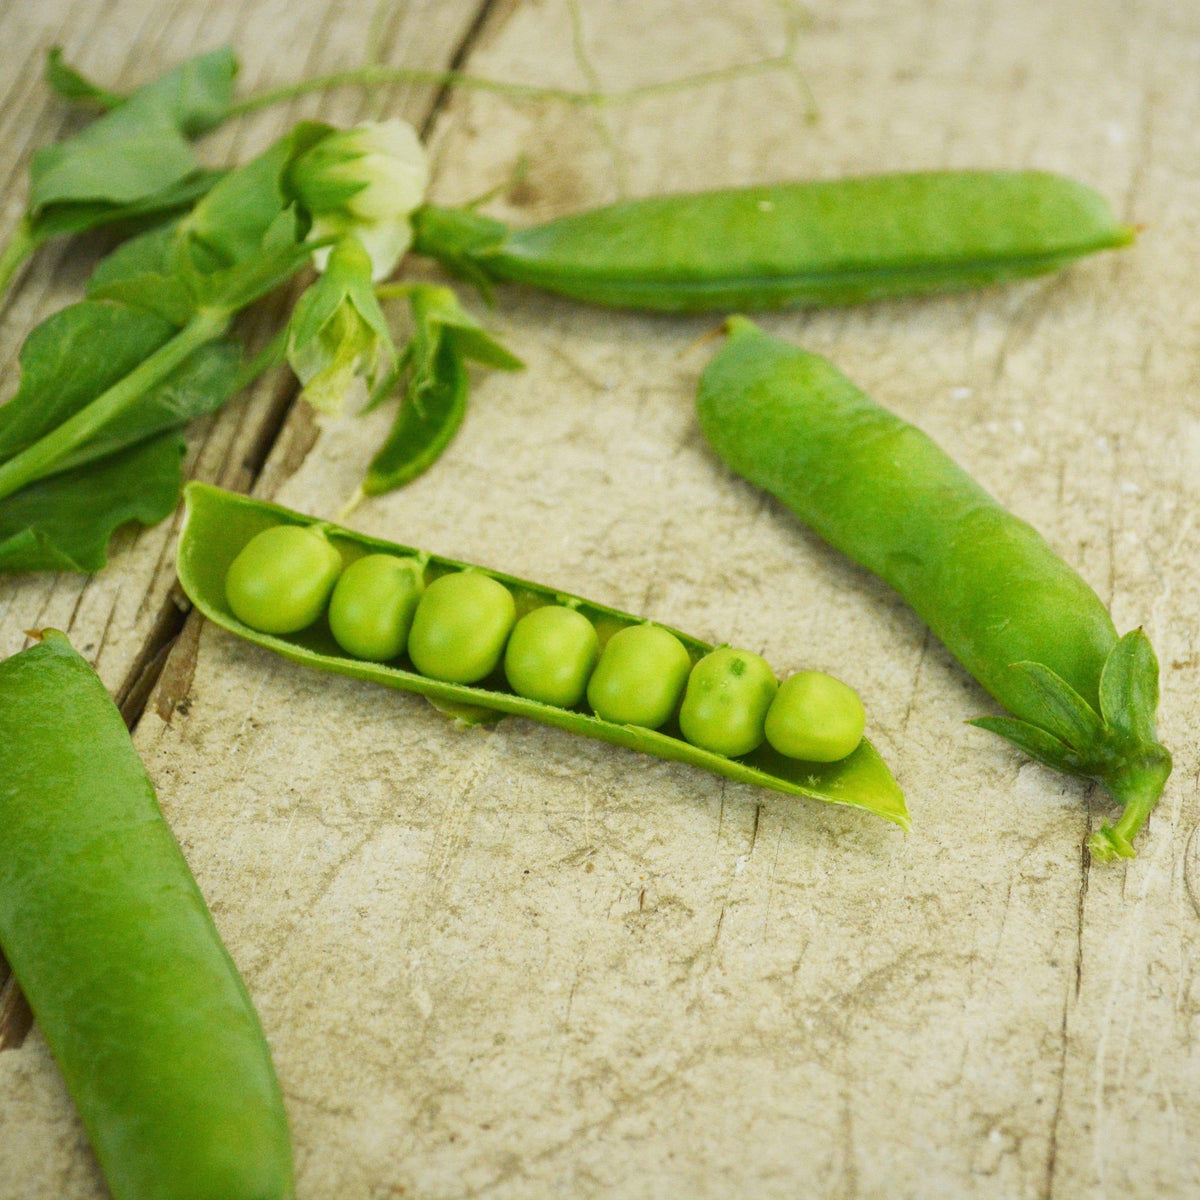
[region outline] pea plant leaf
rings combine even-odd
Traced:
[[[463,310],[453,290],[437,285],[416,285],[410,290],[414,332],[400,360],[398,375],[408,372],[397,417],[389,436],[371,463],[361,489],[368,495],[378,495],[406,484],[427,469],[447,447],[465,416],[469,387],[467,364],[471,360],[495,369],[520,370],[524,365]]]
[[[297,149],[324,135],[327,127],[303,125],[243,167],[226,174],[187,216],[128,241],[96,268],[86,299],[48,318],[29,336],[20,356],[22,379],[16,395],[0,412],[0,569],[99,569],[112,529],[130,519],[158,521],[172,509],[181,485],[178,432],[189,419],[215,408],[275,358],[261,356],[243,367],[238,343],[225,336],[234,314],[299,270],[312,256],[307,215],[298,208],[286,186],[287,166]]]
[[[230,109],[237,65],[230,49],[224,48],[194,57],[124,98],[96,86],[63,62],[61,55],[51,51],[46,71],[50,85],[70,100],[100,107],[104,114],[70,137],[36,151],[31,165],[27,211],[11,240],[0,253],[0,294],[20,266],[37,248],[53,237],[75,234],[103,225],[145,221],[187,207],[210,188],[221,173],[203,169],[193,154],[189,141],[219,123]]]
[[[60,47],[52,47],[47,54],[45,73],[46,82],[56,94],[67,101],[80,106],[106,111],[117,107],[127,99],[127,95],[110,91],[84,76],[80,71],[66,63]]]
[[[34,219],[49,206],[84,201],[105,201],[117,206],[137,202],[177,185],[199,168],[188,141],[221,121],[231,102],[236,63],[230,50],[222,49],[195,57],[139,89],[72,137],[37,150],[31,168],[29,210]]]
[[[173,325],[149,313],[111,302],[82,301],[53,314],[32,330],[20,352],[21,383],[14,398],[0,408],[0,463],[26,449],[117,382],[169,340],[174,331]]]
[[[185,444],[181,434],[172,432],[139,443],[91,464],[42,479],[0,502],[0,571],[33,571],[48,570],[94,572],[104,565],[106,547],[114,530],[133,521],[151,525],[173,512],[182,483],[181,462]]]

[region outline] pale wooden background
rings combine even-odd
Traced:
[[[942,165],[1044,167],[1087,179],[1145,230],[1137,246],[1043,280],[973,295],[768,318],[768,328],[830,355],[864,388],[928,430],[1003,500],[1036,524],[1111,604],[1120,629],[1145,623],[1163,663],[1162,729],[1178,768],[1133,863],[1092,867],[1080,846],[1107,810],[1102,795],[1036,766],[965,722],[989,702],[897,600],[716,464],[701,443],[690,406],[711,321],[606,313],[512,289],[492,312],[463,296],[529,363],[522,376],[478,376],[463,432],[436,469],[404,491],[363,505],[352,520],[362,530],[496,567],[763,652],[780,672],[808,664],[837,672],[865,695],[872,734],[906,787],[916,829],[910,837],[863,815],[789,800],[516,720],[464,733],[416,699],[300,670],[182,615],[174,599],[171,524],[124,537],[100,576],[0,578],[0,654],[19,650],[29,627],[65,628],[138,722],[135,739],[270,1035],[294,1127],[300,1200],[571,1197],[1104,1198],[1200,1196],[1200,804],[1197,793],[1200,440],[1200,325],[1194,270],[1200,227],[1200,6],[1193,1],[814,0],[795,55],[821,111],[811,124],[801,83],[781,71],[596,112],[415,88],[322,97],[237,123],[205,143],[214,162],[251,153],[303,112],[345,122],[386,110],[429,125],[438,200],[464,201],[529,169],[493,211],[521,222],[628,195],[751,181]],[[576,30],[564,0],[397,3],[384,9],[332,0],[50,0],[0,6],[0,231],[17,221],[28,153],[65,126],[39,79],[41,53],[54,42],[110,85],[131,86],[182,55],[232,41],[246,90],[361,62],[372,36],[387,62],[467,69],[519,82],[614,89],[777,54],[787,13],[770,0],[583,1]],[[196,431],[191,472],[329,517],[351,493],[388,418],[313,422],[282,372]],[[51,1060],[9,985],[0,1066],[0,1193],[12,1200],[98,1197],[104,1190]],[[40,256],[0,321],[5,396],[12,393],[16,347],[38,318],[75,296],[97,248],[91,241]]]

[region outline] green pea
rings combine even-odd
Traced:
[[[226,598],[235,616],[246,625],[259,632],[281,634],[297,632],[314,623],[321,615],[341,571],[341,556],[320,531],[308,526],[278,525],[260,532],[248,542],[229,567],[225,582]]]
[[[663,628],[648,623],[620,629],[605,645],[587,688],[588,701],[598,717],[615,723],[657,728],[668,720],[674,711],[691,667],[690,657],[680,640]]]
[[[862,739],[865,726],[865,712],[857,693],[846,684],[829,675],[814,671],[801,671],[787,678],[780,686],[765,716],[765,737],[774,749],[788,757],[817,762],[835,762],[852,753]]]
[[[509,683],[516,695],[565,708],[575,707],[583,698],[588,680],[599,656],[599,638],[592,623],[578,611],[562,605],[544,605],[533,610],[520,619],[512,631],[505,653],[505,671]]]
[[[763,742],[765,717],[779,686],[772,670],[763,658],[750,652],[721,647],[702,658],[691,670],[679,716],[680,728],[686,740],[702,748],[731,757],[747,754]]]
[[[351,563],[339,578],[330,600],[328,617],[331,630],[340,647],[355,658],[382,662],[398,657],[404,650],[416,607],[423,589],[423,571],[417,560],[400,558],[389,554],[369,554]]]
[[[408,652],[418,672],[431,678],[455,683],[474,683],[485,678],[496,668],[515,620],[515,603],[510,592],[498,581],[479,571],[463,571],[442,576],[428,586],[418,603],[408,640]]]

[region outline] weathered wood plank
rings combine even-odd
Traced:
[[[968,296],[767,318],[768,327],[833,357],[867,390],[928,430],[1003,500],[1036,524],[1109,600],[1121,629],[1144,622],[1163,660],[1163,734],[1178,771],[1133,864],[1092,868],[1079,848],[1107,807],[1085,787],[1028,763],[964,721],[989,703],[902,605],[710,459],[693,423],[691,399],[711,322],[608,314],[510,289],[482,314],[529,363],[523,376],[478,376],[466,425],[438,467],[402,492],[363,504],[351,519],[361,529],[541,580],[762,652],[781,671],[812,664],[841,674],[867,697],[872,733],[905,783],[917,828],[909,838],[855,814],[790,802],[519,721],[462,732],[416,699],[305,672],[190,619],[137,732],[137,742],[271,1036],[295,1127],[302,1197],[968,1197],[1192,1197],[1200,1186],[1200,1069],[1196,973],[1200,952],[1197,770],[1200,421],[1193,398],[1199,334],[1191,312],[1191,251],[1200,228],[1196,19],[1170,3],[817,3],[798,54],[822,111],[811,125],[796,80],[769,75],[599,113],[460,94],[433,130],[439,200],[465,200],[507,180],[523,154],[529,171],[491,210],[526,221],[628,193],[915,166],[1041,166],[1086,178],[1147,229],[1136,247],[1049,279]],[[772,53],[783,34],[778,6],[685,0],[581,5],[583,65],[566,3],[544,0],[499,9],[474,47],[471,69],[524,82],[615,88]],[[19,1052],[0,1055],[0,1178],[17,1179],[16,1197],[95,1195],[78,1134],[36,1031]],[[352,493],[390,415],[315,421],[299,408],[289,414],[255,487],[285,503],[331,517]]]

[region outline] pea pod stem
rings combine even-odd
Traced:
[[[640,618],[518,578],[373,538],[283,508],[198,482],[185,487],[186,514],[178,551],[178,576],[187,595],[204,615],[231,633],[304,665],[423,695],[436,707],[475,722],[510,713],[665,759],[691,764],[734,781],[864,809],[908,829],[910,822],[903,795],[879,753],[865,739],[849,757],[830,764],[788,759],[765,746],[743,758],[730,758],[687,743],[670,724],[662,730],[615,723],[576,709],[561,708],[517,695],[495,676],[476,684],[453,684],[426,677],[411,669],[406,658],[393,663],[375,663],[350,658],[339,648],[324,620],[297,635],[282,637],[259,633],[237,620],[228,603],[224,582],[231,563],[256,534],[281,523],[315,526],[338,547],[347,565],[368,552],[417,557],[431,577],[468,568],[491,576],[513,592],[519,616],[544,604],[561,604],[576,608],[591,620],[604,642],[618,630],[645,623]],[[673,629],[694,663],[714,647]]]

